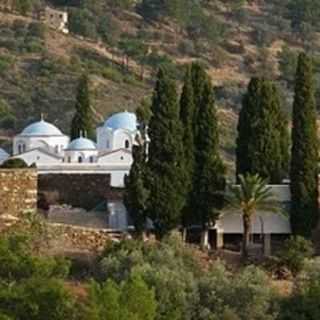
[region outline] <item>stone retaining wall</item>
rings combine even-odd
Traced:
[[[29,210],[37,210],[37,171],[34,169],[0,169],[0,214],[9,214],[13,216],[19,217],[25,212]]]
[[[124,236],[120,233],[111,232],[113,230],[105,229],[101,229],[87,228],[69,225],[54,223],[47,223],[48,233],[53,236],[50,236],[51,240],[51,246],[55,248],[59,252],[59,246],[61,251],[66,250],[81,250],[93,252],[101,252],[105,248],[107,244],[113,241],[117,241]]]

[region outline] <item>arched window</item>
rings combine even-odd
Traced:
[[[125,140],[125,148],[128,149],[129,149],[130,145],[130,144],[129,140]]]
[[[81,163],[83,162],[83,160],[81,156],[78,157],[78,162]]]
[[[69,155],[68,159],[68,163],[72,162],[71,161],[71,157]]]
[[[59,146],[57,144],[55,147],[55,153],[59,153]]]
[[[21,154],[22,152],[22,145],[19,144],[18,147],[18,153]]]
[[[94,161],[94,157],[92,156],[91,155],[89,159],[90,163],[93,163]]]

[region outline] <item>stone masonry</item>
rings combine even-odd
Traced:
[[[100,252],[104,250],[108,243],[115,241],[118,241],[124,236],[119,233],[115,233],[111,230],[105,229],[85,228],[76,226],[53,223],[48,223],[47,225],[49,234],[53,235],[49,241],[51,246],[58,252],[74,250],[87,250],[91,252]]]
[[[34,169],[0,169],[0,214],[9,214],[17,217],[21,216],[24,212],[37,209],[37,171]]]

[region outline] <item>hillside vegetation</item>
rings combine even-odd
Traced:
[[[69,0],[8,0],[0,13],[0,137],[7,139],[26,125],[40,117],[40,113],[44,113],[47,119],[68,132],[74,108],[75,91],[79,77],[84,71],[90,75],[91,92],[96,121],[100,122],[112,112],[128,109],[133,110],[151,93],[155,74],[159,66],[163,64],[178,83],[182,79],[185,64],[198,60],[205,65],[215,87],[222,133],[222,146],[226,160],[231,162],[234,152],[236,122],[242,95],[250,77],[254,75],[263,75],[278,81],[284,96],[283,108],[290,112],[293,76],[296,64],[297,51],[304,49],[314,54],[316,71],[318,67],[320,5],[317,1],[287,0],[254,1],[236,0],[221,1],[165,0],[137,0],[87,0],[83,1]],[[69,11],[69,24],[70,34],[66,35],[51,29],[37,19],[39,8],[45,4]],[[8,141],[3,144],[10,146]]]

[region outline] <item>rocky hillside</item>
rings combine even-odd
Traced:
[[[313,53],[318,67],[317,53],[320,47],[317,20],[307,19],[301,14],[298,18],[296,12],[302,13],[307,8],[292,8],[293,0],[248,1],[236,0],[223,1],[217,0],[196,2],[192,0],[163,1],[161,6],[157,0],[132,1],[122,0],[115,4],[108,0],[80,1],[56,0],[32,0],[24,7],[11,5],[0,7],[0,126],[1,146],[9,146],[11,136],[27,124],[39,118],[40,113],[44,113],[47,119],[68,132],[73,110],[77,80],[82,72],[87,72],[90,76],[92,100],[97,124],[112,112],[126,109],[134,110],[144,98],[151,95],[156,70],[161,65],[165,65],[180,85],[184,65],[193,61],[200,61],[205,65],[215,87],[221,122],[222,150],[231,167],[234,151],[236,122],[242,94],[250,77],[254,75],[263,75],[278,81],[284,92],[284,108],[290,112],[290,98],[292,94],[292,79],[297,50],[306,49]],[[69,11],[69,24],[70,34],[66,35],[51,28],[43,21],[39,21],[37,13],[39,4]],[[14,4],[25,3],[20,0]],[[313,9],[315,15],[320,13]]]

